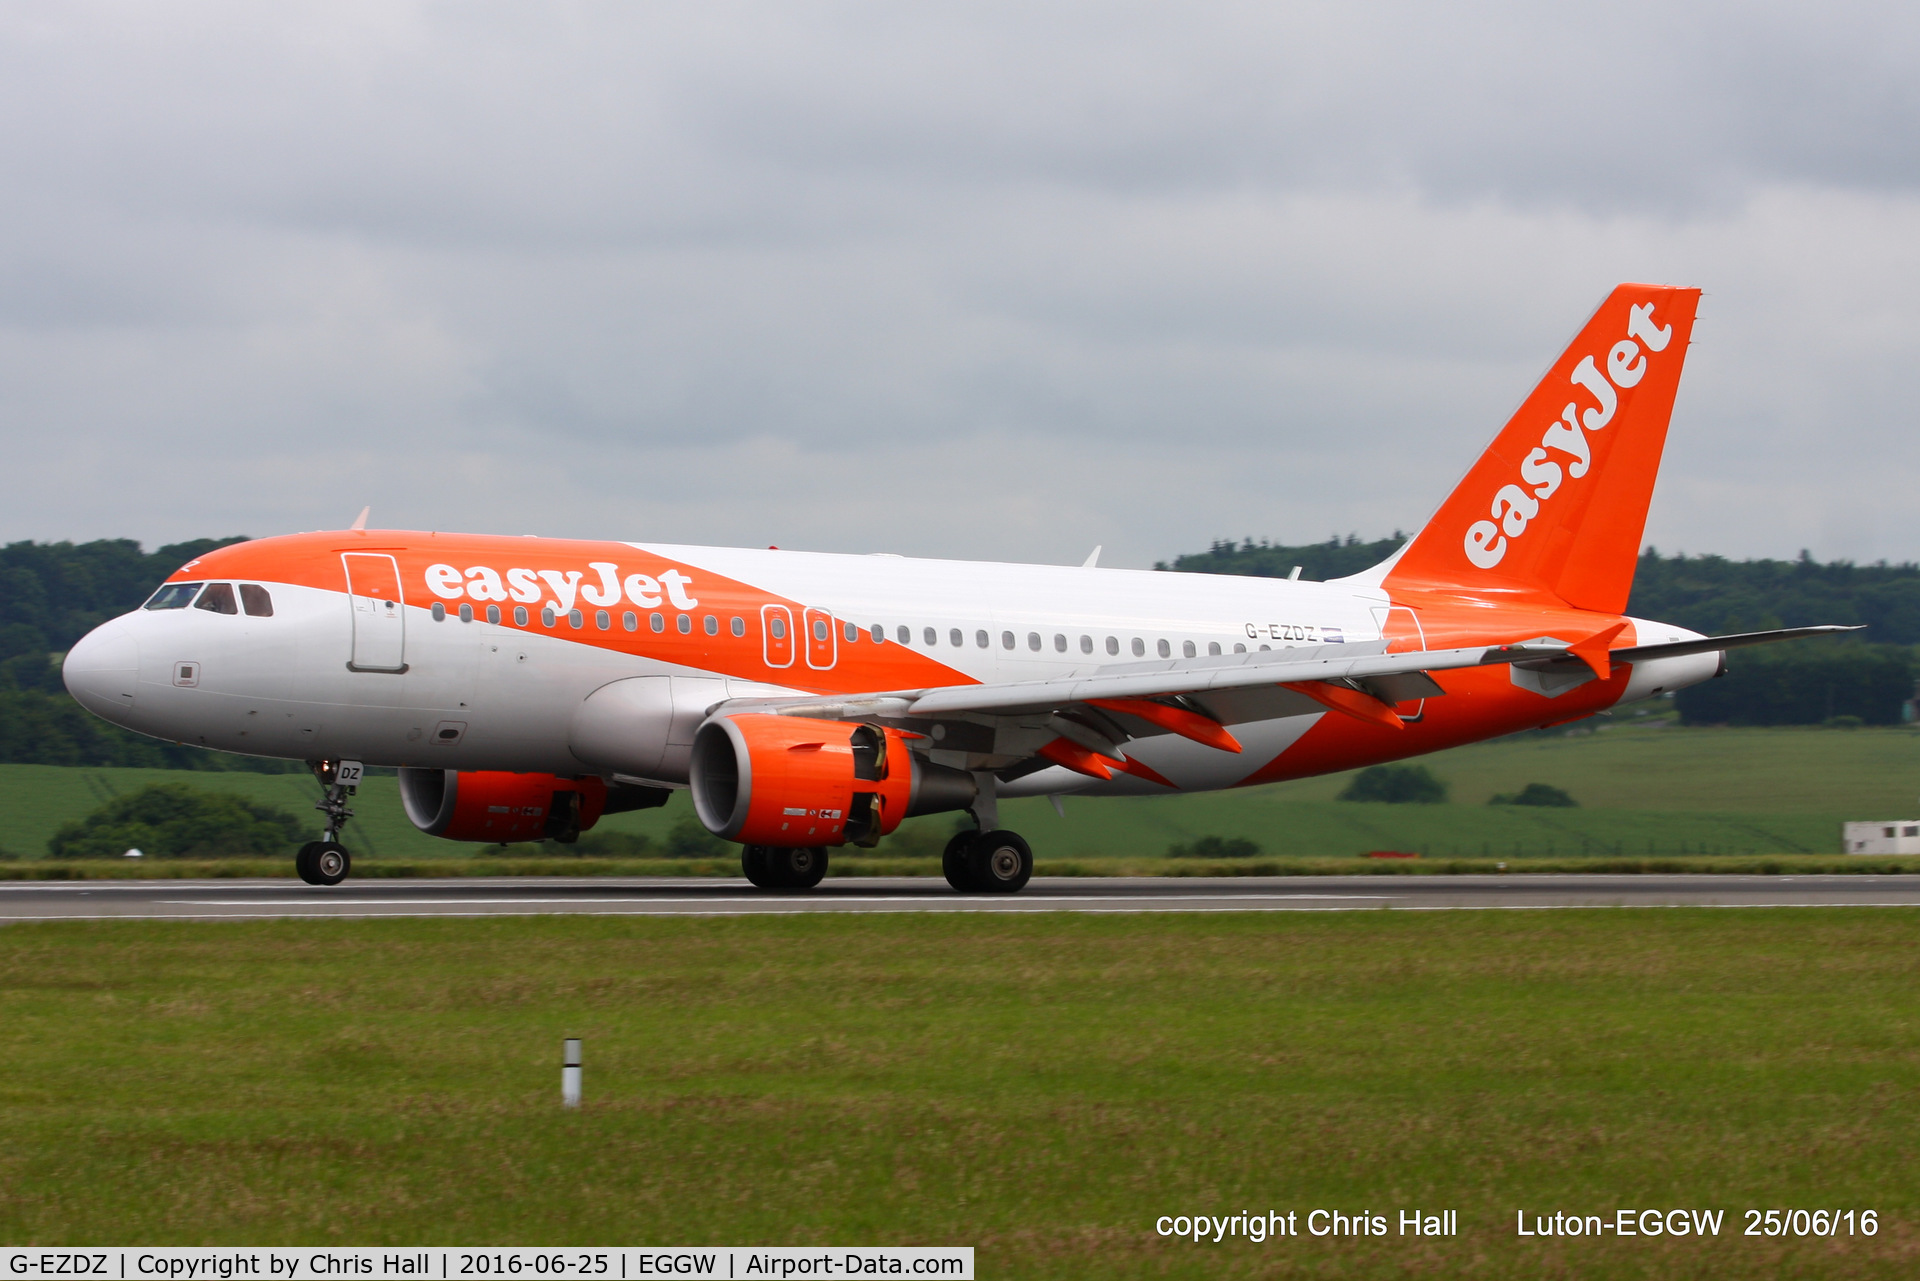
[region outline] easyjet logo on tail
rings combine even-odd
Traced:
[[[450,600],[539,602],[550,590],[552,602],[561,614],[573,610],[577,597],[598,608],[614,605],[625,599],[642,608],[659,608],[663,595],[676,609],[692,609],[700,602],[687,591],[694,580],[674,568],[654,576],[639,572],[623,576],[617,563],[592,562],[587,565],[596,580],[583,582],[587,575],[579,570],[562,571],[509,568],[504,575],[489,566],[475,566],[462,570],[451,564],[432,564],[425,571],[425,583],[435,596]]]
[[[1521,484],[1506,483],[1493,497],[1489,518],[1471,524],[1464,535],[1464,551],[1470,562],[1481,570],[1497,567],[1508,550],[1509,540],[1522,537],[1533,519],[1568,479],[1578,481],[1589,473],[1593,449],[1586,433],[1603,431],[1613,419],[1618,405],[1618,390],[1636,387],[1647,373],[1650,353],[1663,353],[1672,339],[1672,325],[1656,326],[1651,303],[1630,306],[1626,338],[1614,344],[1606,355],[1604,376],[1592,354],[1583,358],[1570,374],[1571,383],[1585,390],[1597,404],[1582,411],[1577,400],[1567,402],[1559,421],[1545,429],[1539,446],[1530,451],[1519,467]]]

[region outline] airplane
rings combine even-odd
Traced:
[[[1626,284],[1613,290],[1425,526],[1378,567],[1324,582],[1027,564],[366,529],[293,534],[228,545],[184,564],[139,608],[94,628],[64,659],[64,683],[81,704],[114,724],[168,741],[309,763],[323,788],[324,830],[294,860],[307,883],[338,885],[352,868],[339,836],[366,766],[397,767],[405,813],[422,832],[464,842],[573,841],[605,815],[656,806],[684,788],[707,830],[740,846],[744,876],[761,889],[812,889],[824,877],[832,848],[873,846],[909,816],[966,811],[973,821],[946,845],[942,871],[960,893],[1016,893],[1033,873],[1029,842],[999,825],[998,802],[1014,797],[1141,796],[1252,786],[1407,758],[1522,730],[1566,723],[1718,676],[1729,648],[1851,629],[1809,626],[1716,638],[1623,613],[1699,298],[1698,289]]]

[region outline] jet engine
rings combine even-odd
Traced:
[[[608,787],[598,776],[566,777],[551,774],[404,768],[399,771],[400,792],[407,816],[422,832],[454,840],[503,843],[549,839],[570,843],[607,813],[658,806],[671,794],[667,789]]]
[[[870,847],[911,815],[963,808],[972,802],[977,784],[966,772],[929,763],[911,754],[900,731],[861,724],[762,714],[738,714],[710,719],[695,735],[690,765],[690,784],[697,815],[715,835],[745,844],[789,848],[851,844]]]

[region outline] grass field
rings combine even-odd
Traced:
[[[1920,810],[1920,733],[1911,730],[1719,729],[1655,728],[1626,722],[1606,732],[1481,744],[1422,758],[1452,789],[1453,803],[1439,806],[1358,805],[1333,801],[1347,774],[1222,793],[1132,800],[1067,799],[1064,819],[1041,800],[1005,804],[1002,821],[1027,835],[1043,858],[1147,857],[1205,835],[1250,838],[1270,855],[1348,856],[1379,848],[1425,851],[1429,856],[1538,857],[1587,854],[1836,853],[1845,819],[1901,817]],[[206,773],[0,765],[0,848],[36,857],[59,824],[84,816],[109,796],[163,778],[236,791],[309,815],[316,786],[304,776]],[[439,858],[466,848],[421,835],[404,818],[393,779],[375,777],[362,789],[348,842],[359,858]],[[1580,810],[1488,807],[1487,797],[1538,781],[1565,788],[1581,802]],[[600,829],[661,835],[689,811],[682,794],[662,810],[611,817]],[[915,824],[945,830],[953,820],[939,816]]]
[[[1911,1277],[1920,1267],[1912,1154],[1920,1142],[1920,1010],[1914,998],[1920,918],[1902,909],[961,917],[606,918],[41,924],[0,929],[0,1239],[25,1243],[937,1243],[977,1245],[980,1276]],[[1157,1215],[1457,1209],[1460,1237],[1191,1243],[1156,1236]],[[1515,1214],[1700,1206],[1728,1211],[1717,1239],[1518,1240]],[[1874,1208],[1879,1235],[1833,1241],[1744,1238],[1747,1208]],[[557,1107],[559,1041],[585,1037],[587,1105],[572,1115]]]

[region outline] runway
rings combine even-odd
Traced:
[[[1544,909],[1652,907],[1774,908],[1832,906],[1920,907],[1920,876],[1518,875],[1230,878],[1037,878],[1017,896],[959,895],[938,878],[836,878],[806,892],[765,892],[734,879],[578,878],[360,879],[326,889],[287,880],[169,880],[0,883],[0,922],[120,919],[240,920],[265,918],[474,916],[563,914],[694,916],[852,912],[929,912],[1102,913]]]

